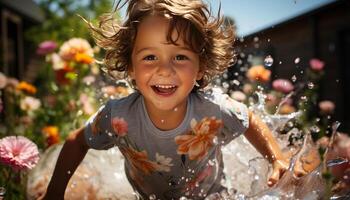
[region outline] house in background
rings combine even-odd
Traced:
[[[30,59],[33,54],[34,45],[24,39],[24,32],[31,27],[44,21],[44,17],[39,7],[31,0],[0,0],[0,71],[8,76],[18,78],[23,78],[27,70]]]
[[[324,61],[326,64],[324,69],[325,73],[320,85],[319,96],[319,100],[330,100],[335,102],[336,108],[334,118],[341,122],[340,131],[344,131],[350,133],[350,36],[350,1],[344,0],[339,0],[326,5],[266,29],[249,35],[237,41],[238,52],[242,52],[254,55],[252,60],[262,63],[265,57],[269,55],[273,57],[274,61],[271,67],[273,79],[280,78],[290,79],[294,75],[300,79],[308,66],[310,58],[318,58]]]

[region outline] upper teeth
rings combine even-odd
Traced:
[[[163,88],[167,89],[175,87],[174,85],[154,85],[159,88]]]

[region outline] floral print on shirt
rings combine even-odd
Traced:
[[[175,141],[178,146],[177,153],[181,155],[187,154],[190,160],[202,160],[207,154],[209,150],[214,144],[214,137],[218,134],[219,130],[223,125],[222,120],[219,120],[214,117],[209,118],[205,117],[199,123],[194,119],[192,119],[191,124],[191,129],[188,133],[184,135],[180,135],[175,137]]]

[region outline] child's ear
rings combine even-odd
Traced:
[[[132,66],[129,66],[127,72],[127,74],[131,77],[129,78],[134,79],[135,76],[134,71]]]
[[[199,72],[197,74],[196,80],[201,80],[203,78],[204,74],[203,70],[199,70]]]

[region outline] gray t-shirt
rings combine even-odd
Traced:
[[[125,158],[125,172],[136,193],[144,199],[152,198],[159,199],[178,199],[183,196],[193,199],[202,199],[207,195],[214,192],[219,192],[223,188],[220,183],[224,177],[221,146],[226,144],[236,137],[245,132],[248,126],[248,110],[245,105],[234,100],[223,94],[210,92],[196,92],[189,95],[186,114],[184,119],[178,127],[172,130],[164,131],[160,130],[154,126],[146,111],[143,97],[138,91],[126,97],[116,100],[110,100],[94,115],[86,122],[85,137],[88,145],[95,149],[107,149],[117,145]]]

